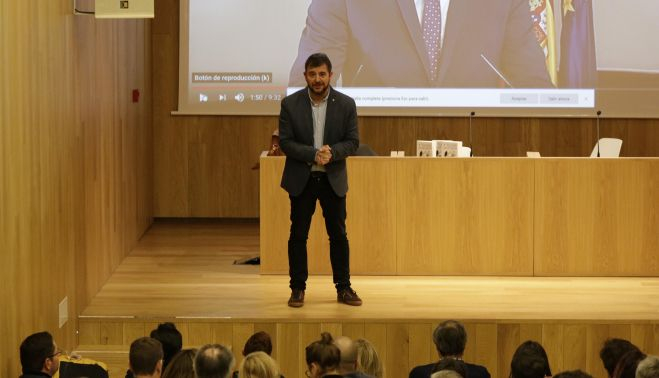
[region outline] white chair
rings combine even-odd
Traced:
[[[600,157],[619,157],[621,149],[622,143],[622,139],[612,138],[601,138],[599,141],[599,147]],[[597,143],[596,143],[590,156],[592,158],[597,157],[598,147]]]

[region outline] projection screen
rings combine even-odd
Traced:
[[[360,115],[459,116],[474,112],[480,116],[593,116],[600,109],[603,117],[658,118],[659,112],[659,1],[633,0],[623,2],[608,0],[441,0],[436,55],[432,55],[430,22],[425,21],[422,0],[182,0],[180,16],[179,107],[175,114],[276,115],[284,96],[304,87],[304,62],[309,54],[320,51],[328,54],[333,64],[333,86],[356,100]]]

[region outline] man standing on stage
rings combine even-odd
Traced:
[[[326,54],[316,53],[306,59],[304,75],[307,87],[283,99],[279,121],[280,147],[287,156],[281,185],[289,194],[291,205],[291,229],[288,244],[288,253],[291,296],[287,304],[292,307],[303,307],[308,272],[307,261],[307,236],[318,199],[320,202],[330,243],[330,258],[338,302],[356,306],[362,305],[362,301],[350,285],[349,260],[349,244],[346,231],[346,194],[348,189],[346,165],[346,158],[354,153],[359,145],[356,106],[353,99],[335,90],[329,84],[332,77],[332,65]]]

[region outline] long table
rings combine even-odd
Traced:
[[[350,244],[351,273],[361,275],[493,275],[516,276],[659,276],[659,158],[592,159],[588,158],[486,158],[352,157],[348,159],[349,189],[347,200],[347,227]],[[290,205],[288,195],[279,185],[285,157],[262,157],[260,161],[260,240],[261,274],[284,274],[288,273],[287,246],[290,224]],[[319,204],[309,233],[309,273],[314,274],[331,274],[328,241]]]

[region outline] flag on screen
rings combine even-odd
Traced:
[[[557,62],[555,38],[554,14],[551,4],[551,0],[529,0],[529,2],[533,24],[533,29],[539,44],[543,50],[545,57],[546,66],[552,83],[557,86]]]
[[[561,51],[559,75],[559,86],[566,88],[594,88],[597,80],[595,45],[593,22],[592,0],[563,0],[563,17],[561,37]]]

